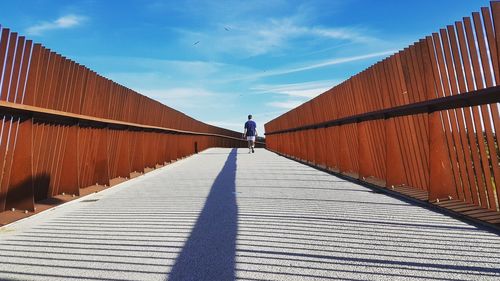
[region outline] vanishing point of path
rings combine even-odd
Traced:
[[[373,191],[279,156],[263,149],[257,149],[255,154],[248,154],[246,149],[210,149],[204,152],[132,180],[100,193],[89,196],[0,229],[0,280],[288,280],[500,280],[500,237],[449,217]]]

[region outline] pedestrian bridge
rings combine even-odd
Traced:
[[[256,153],[249,153],[240,133],[204,123],[118,84],[71,60],[4,27],[0,31],[0,172],[0,280],[371,280],[500,280],[500,192],[500,1],[493,1],[490,8],[484,8],[384,59],[313,99],[266,123],[266,138],[258,140]]]
[[[2,228],[0,234],[0,280],[297,280],[495,280],[500,278],[500,237],[493,233],[415,204],[351,182],[288,159],[263,149],[257,149],[255,154],[248,154],[248,149],[213,148],[131,180]]]

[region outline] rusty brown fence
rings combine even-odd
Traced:
[[[241,138],[241,133],[227,130],[202,123],[186,115],[114,82],[69,59],[4,28],[1,30],[0,47],[0,118],[1,116],[0,138],[0,226],[3,218],[12,217],[17,209],[23,212],[34,212],[39,202],[66,200],[63,195],[72,197],[101,189],[209,147],[238,147],[247,145]]]
[[[491,8],[485,8],[448,26],[393,55],[373,65],[315,98],[265,124],[267,148],[274,151],[350,177],[388,188],[422,200],[428,200],[441,206],[490,223],[500,223],[499,202],[500,167],[499,140],[500,122],[498,106],[500,95],[499,47],[500,43],[500,2],[491,2]]]

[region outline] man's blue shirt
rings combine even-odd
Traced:
[[[248,120],[245,124],[244,128],[247,130],[246,135],[247,136],[255,136],[256,134],[256,123],[253,121],[252,120]]]

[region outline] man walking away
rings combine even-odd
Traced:
[[[254,153],[255,140],[257,135],[256,124],[252,119],[252,115],[248,115],[248,121],[245,123],[243,137],[247,139],[248,143],[249,151],[249,153]]]

